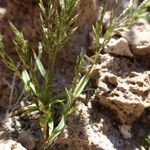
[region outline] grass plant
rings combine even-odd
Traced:
[[[99,21],[93,25],[93,30],[94,38],[96,45],[96,50],[94,55],[90,58],[84,54],[81,53],[77,58],[77,63],[75,69],[75,76],[71,86],[69,89],[65,88],[64,91],[65,91],[64,98],[60,98],[59,93],[55,95],[53,93],[52,86],[55,67],[55,64],[57,60],[57,57],[71,35],[78,27],[72,27],[76,20],[79,15],[75,13],[78,6],[78,0],[49,0],[46,6],[41,0],[39,4],[41,11],[41,15],[42,41],[39,42],[39,48],[38,53],[31,48],[27,40],[25,40],[23,33],[17,30],[17,28],[10,22],[10,26],[14,34],[13,42],[15,46],[15,48],[20,60],[20,65],[19,69],[12,59],[6,52],[3,43],[3,35],[0,36],[0,56],[1,58],[8,68],[12,70],[18,78],[19,78],[23,81],[25,90],[30,96],[30,100],[31,104],[26,107],[23,114],[30,116],[34,113],[39,121],[40,126],[43,133],[44,141],[41,149],[47,149],[58,137],[65,127],[68,116],[75,111],[76,107],[75,100],[83,91],[88,83],[90,78],[93,71],[94,66],[99,58],[101,52],[115,34],[121,31],[134,24],[144,14],[147,7],[150,6],[150,0],[146,0],[135,10],[133,6],[133,0],[130,0],[128,6],[122,13],[119,17],[116,18],[116,12],[119,4],[119,0],[116,0],[115,4],[112,10],[107,30],[105,34],[102,33],[103,28],[102,23],[106,11],[108,0],[104,1],[103,5],[101,7],[100,12]],[[88,70],[84,76],[81,76],[80,72],[81,72],[84,62],[87,58],[90,60],[91,64]],[[48,58],[47,62],[48,64],[46,69],[41,60],[43,52],[47,54]],[[39,79],[38,74],[40,74],[40,79]],[[102,42],[99,41],[103,38]],[[42,80],[42,83],[38,80]]]

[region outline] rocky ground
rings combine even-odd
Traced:
[[[68,119],[68,124],[64,131],[54,145],[49,150],[147,150],[150,148],[145,141],[145,139],[150,133],[150,25],[145,21],[141,20],[127,32],[123,32],[117,37],[111,39],[111,40],[99,58],[98,64],[96,64],[89,86],[96,89],[94,91],[90,91],[86,94],[82,94],[79,98],[80,102],[77,109]],[[40,139],[40,128],[37,120],[29,120],[28,118],[10,117],[6,115],[9,107],[15,108],[16,104],[16,100],[22,91],[21,85],[20,85],[18,80],[16,80],[15,93],[11,101],[10,95],[11,87],[12,89],[13,74],[5,68],[1,61],[0,72],[0,120],[1,124],[0,129],[0,150],[30,150],[34,149],[38,150]],[[18,28],[24,32],[26,38],[28,38],[32,46],[36,48],[37,42],[41,39],[39,29],[39,9],[36,2],[28,0],[24,0],[20,2],[19,0],[0,0],[0,30],[5,36],[5,42],[6,48],[13,58],[17,61],[17,58],[11,40],[12,34],[8,27],[8,21],[12,21]],[[59,89],[68,85],[72,78],[70,74],[75,58],[81,47],[88,49],[91,47],[91,40],[90,36],[91,26],[97,18],[97,14],[99,7],[99,1],[88,0],[80,2],[80,21],[76,22],[79,24],[79,29],[70,40],[66,49],[59,59],[57,64],[56,77],[56,84],[53,86]],[[62,61],[65,66],[62,67]],[[19,105],[23,105],[21,102]]]

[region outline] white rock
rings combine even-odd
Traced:
[[[133,55],[130,50],[129,47],[127,40],[124,38],[120,38],[117,40],[113,38],[112,38],[108,44],[105,49],[105,52],[117,55],[124,56],[133,57]]]
[[[7,140],[0,140],[0,150],[27,150],[27,149],[23,147],[20,143],[18,143],[15,141],[9,139]]]
[[[1,7],[0,8],[0,18],[4,16],[6,13],[6,9]]]
[[[150,55],[150,25],[144,20],[139,20],[139,22],[135,25],[127,32],[123,32],[122,35],[122,36],[126,38],[130,46],[130,48],[131,52],[135,55]]]

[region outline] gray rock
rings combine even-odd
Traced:
[[[135,55],[150,55],[150,25],[144,20],[139,20],[139,22],[135,25],[127,32],[122,33],[122,36],[127,39],[128,42],[130,46],[131,52]]]

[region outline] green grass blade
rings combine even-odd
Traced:
[[[92,71],[94,70],[92,68],[90,71],[81,78],[79,82],[75,88],[73,92],[73,97],[75,98],[79,96],[82,92],[87,84],[91,76]]]
[[[24,83],[24,86],[26,91],[30,91],[31,88],[35,94],[37,94],[36,89],[33,83],[31,82],[30,77],[26,69],[25,68],[22,72],[22,79]]]
[[[34,53],[34,57],[38,68],[40,72],[43,77],[46,77],[46,71],[38,56],[37,56],[35,52],[32,53]]]
[[[77,106],[78,105],[75,105],[71,107],[64,113],[65,118],[66,117],[71,114],[76,110]]]
[[[69,108],[71,104],[72,103],[72,99],[70,94],[68,90],[67,89],[66,87],[65,89],[67,100],[67,104]]]
[[[49,132],[49,137],[50,137],[54,129],[54,122],[52,118],[51,119],[50,118],[48,122]]]
[[[54,130],[52,134],[52,135],[49,140],[52,141],[54,141],[62,131],[65,126],[65,119],[63,115],[58,125]]]
[[[26,91],[29,91],[30,90],[29,81],[30,83],[30,78],[28,73],[26,69],[25,68],[22,72],[22,79],[24,83]]]

